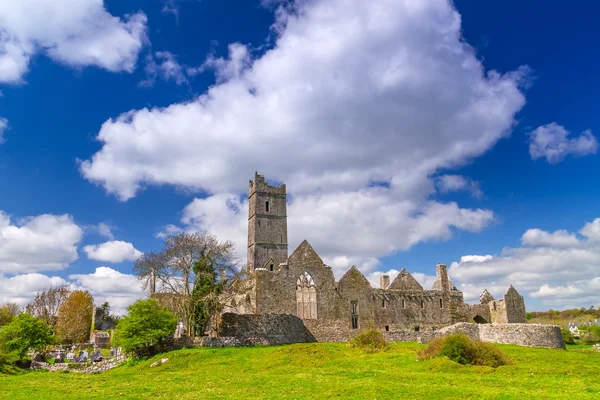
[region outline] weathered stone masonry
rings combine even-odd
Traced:
[[[390,337],[408,337],[407,331],[422,336],[426,332],[434,332],[444,327],[460,322],[493,323],[526,323],[524,299],[511,285],[501,300],[495,300],[486,290],[482,294],[479,304],[469,305],[464,303],[462,292],[457,289],[448,277],[447,268],[442,263],[436,266],[436,281],[431,289],[424,289],[404,268],[391,283],[388,276],[382,276],[380,288],[374,289],[360,271],[353,265],[340,280],[336,281],[331,268],[326,265],[305,239],[288,258],[286,186],[271,187],[260,174],[249,184],[248,254],[247,279],[238,283],[238,294],[226,308],[226,312],[251,315],[285,314],[295,316],[301,321],[312,337],[319,341],[345,341],[364,328],[371,327],[379,328]]]

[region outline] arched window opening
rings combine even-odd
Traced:
[[[297,281],[296,297],[297,303],[297,317],[304,319],[317,319],[317,297],[315,284],[313,278],[307,271],[300,275]]]

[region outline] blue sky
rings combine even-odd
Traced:
[[[286,2],[270,1],[89,1],[73,7],[66,0],[45,4],[31,0],[0,5],[0,90],[0,286],[0,300],[24,303],[46,286],[68,283],[91,290],[98,300],[110,300],[119,311],[142,294],[131,275],[133,260],[142,252],[159,249],[165,232],[205,229],[235,241],[244,257],[247,182],[257,170],[273,181],[288,183],[290,253],[305,237],[339,276],[354,263],[375,283],[380,273],[407,269],[426,285],[431,284],[435,263],[447,263],[452,278],[472,302],[485,287],[499,297],[510,283],[526,296],[529,309],[577,307],[600,303],[600,227],[597,140],[598,53],[595,49],[597,4],[585,1],[565,8],[560,1],[490,3],[465,1],[377,1],[348,7],[340,0]]]

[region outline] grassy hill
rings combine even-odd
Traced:
[[[0,399],[77,399],[90,398],[159,399],[250,398],[254,399],[341,398],[374,399],[408,398],[431,399],[444,398],[509,399],[541,398],[546,399],[600,399],[600,352],[592,352],[589,347],[573,346],[568,351],[505,346],[498,346],[513,359],[514,364],[497,368],[462,366],[447,359],[417,362],[415,351],[423,345],[413,343],[395,343],[387,353],[367,354],[343,344],[316,343],[266,347],[213,349],[209,348],[187,349],[172,352],[135,364],[125,365],[101,374],[85,375],[70,373],[27,372],[16,375],[0,375]],[[152,362],[165,357],[170,358],[166,364],[151,368]]]

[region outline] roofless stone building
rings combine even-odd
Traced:
[[[347,340],[363,328],[376,327],[385,332],[431,332],[459,322],[492,323],[526,323],[525,299],[510,285],[502,299],[496,300],[486,290],[482,294],[479,304],[469,305],[464,302],[463,293],[457,289],[448,276],[446,265],[440,263],[436,267],[436,280],[432,288],[426,290],[404,268],[391,283],[388,275],[381,276],[380,288],[372,288],[369,282],[357,268],[352,266],[339,281],[335,280],[331,267],[325,264],[309,243],[305,239],[288,257],[286,185],[272,186],[266,183],[264,176],[256,174],[249,186],[248,249],[247,279],[239,284],[237,294],[224,310],[230,313],[260,315],[284,314],[297,316],[317,341],[334,341]]]

